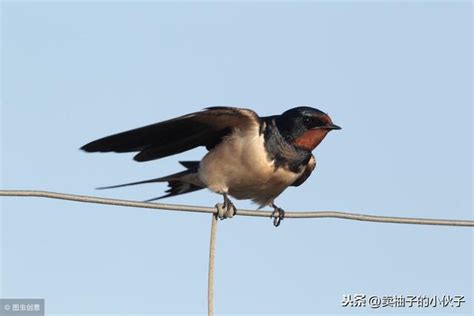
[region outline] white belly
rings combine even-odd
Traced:
[[[272,202],[274,198],[295,181],[302,173],[296,173],[280,168],[275,170],[273,161],[269,160],[264,147],[264,138],[256,129],[249,131],[237,131],[222,142],[207,154],[201,161],[199,172],[199,177],[204,184],[211,190],[218,193],[227,193],[238,199],[251,199],[263,206]]]

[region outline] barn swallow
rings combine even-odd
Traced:
[[[200,111],[150,125],[116,134],[96,140],[84,145],[81,149],[87,152],[138,152],[133,159],[139,162],[150,161],[184,152],[200,146],[205,146],[208,151],[200,161],[179,161],[185,170],[168,176],[142,181],[112,186],[102,188],[113,188],[155,182],[168,182],[169,188],[164,195],[150,201],[196,191],[205,188],[222,195],[224,200],[221,206],[225,212],[222,218],[232,217],[236,212],[236,208],[229,198],[231,196],[237,199],[250,199],[261,207],[270,206],[274,209],[272,216],[274,225],[278,226],[284,217],[284,210],[275,205],[274,201],[288,186],[299,186],[306,181],[316,167],[316,161],[312,153],[330,131],[340,129],[325,112],[309,107],[299,107],[293,108],[279,115],[260,117],[250,109],[227,107],[211,107]]]

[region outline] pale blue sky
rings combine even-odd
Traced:
[[[96,192],[95,187],[155,177],[180,170],[177,160],[199,159],[205,151],[201,149],[150,163],[135,163],[128,154],[85,154],[77,148],[99,137],[217,105],[234,105],[252,108],[262,115],[276,114],[296,105],[311,105],[329,113],[342,130],[330,134],[315,152],[318,162],[316,173],[301,187],[288,189],[277,201],[285,210],[335,210],[394,216],[472,219],[472,4],[468,2],[409,3],[341,2],[270,3],[235,2],[223,3],[104,2],[54,3],[2,2],[1,189],[36,189],[128,199],[142,200],[160,195],[167,186],[159,184]],[[373,312],[369,309],[341,308],[343,294],[392,295],[465,295],[464,308],[383,309],[376,312],[472,314],[473,290],[473,229],[368,223],[333,219],[287,220],[276,230],[269,219],[239,217],[219,223],[216,265],[216,311],[222,313],[315,313]],[[1,296],[45,298],[49,313],[205,313],[210,216],[36,199],[1,198],[2,227]],[[222,197],[203,191],[164,201],[212,206]],[[248,201],[236,201],[238,207],[253,208]]]

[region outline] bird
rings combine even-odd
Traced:
[[[98,188],[107,189],[156,182],[167,182],[169,189],[162,196],[148,200],[147,202],[192,192],[206,188],[223,196],[223,203],[218,204],[220,219],[229,218],[235,215],[237,210],[229,196],[239,200],[250,199],[261,208],[268,206],[274,208],[271,217],[275,226],[279,226],[286,212],[275,204],[275,199],[287,188],[291,186],[298,187],[308,179],[316,167],[316,160],[312,152],[317,147],[330,131],[342,129],[334,124],[328,114],[310,106],[301,106],[289,109],[281,114],[261,117],[251,109],[225,106],[213,106],[196,112],[95,140],[81,147],[84,152],[114,152],[118,153],[137,152],[133,160],[140,162],[150,161],[177,154],[202,146],[208,150],[200,161],[179,161],[185,170],[167,176],[141,181]]]

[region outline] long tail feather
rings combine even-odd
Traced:
[[[169,181],[165,179],[168,177],[160,177],[162,178],[158,178],[146,180],[135,182],[128,183],[116,185],[100,187],[96,188],[97,190],[110,189],[136,185],[150,183],[162,182]]]
[[[195,181],[190,181],[189,179],[197,176],[197,173],[199,165],[199,161],[180,161],[180,164],[187,168],[187,170],[173,174],[163,177],[140,181],[116,185],[101,187],[96,189],[110,189],[136,185],[149,183],[164,182],[168,182],[169,189],[167,190],[165,195],[155,198],[144,201],[149,202],[164,198],[178,195],[195,191],[205,188],[203,186],[195,185]]]

